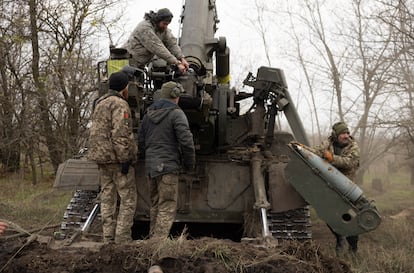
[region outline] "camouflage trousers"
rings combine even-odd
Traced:
[[[131,166],[127,175],[122,174],[120,170],[120,164],[105,164],[103,165],[99,165],[100,170],[101,190],[100,196],[101,206],[101,212],[103,227],[103,237],[105,242],[115,241],[117,243],[121,243],[131,241],[131,229],[133,222],[136,207],[137,197],[135,178],[134,168]],[[118,197],[119,196],[119,208],[117,211]]]
[[[151,202],[150,217],[150,237],[155,237],[164,239],[168,237],[170,230],[175,219],[177,207],[178,187],[178,174],[166,174],[164,175],[149,179],[150,189]]]

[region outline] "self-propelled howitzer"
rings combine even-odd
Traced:
[[[334,230],[343,235],[359,234],[376,228],[380,221],[379,215],[370,202],[356,204],[340,191],[332,187],[335,176],[328,178],[319,176],[316,166],[307,164],[308,159],[289,143],[294,140],[305,144],[309,144],[301,121],[289,93],[284,73],[280,68],[260,67],[255,75],[249,72],[243,83],[253,89],[251,93],[239,92],[230,86],[230,52],[224,37],[215,38],[218,21],[215,0],[188,0],[184,3],[181,19],[179,43],[191,68],[183,75],[160,59],[154,59],[145,71],[129,66],[129,53],[124,49],[112,47],[110,58],[99,65],[101,94],[107,90],[107,79],[110,73],[123,69],[130,75],[130,96],[129,100],[137,130],[147,107],[155,100],[162,83],[172,80],[183,84],[185,92],[180,98],[179,104],[187,116],[196,146],[196,173],[180,175],[178,208],[174,227],[187,226],[190,234],[203,234],[203,226],[208,226],[208,235],[214,233],[212,226],[220,224],[220,229],[238,237],[266,237],[271,236],[282,239],[310,239],[312,234],[310,220],[309,205],[313,205]],[[92,161],[85,164],[85,159],[72,159],[62,164],[57,175],[56,186],[74,188],[81,191],[90,190],[97,192],[99,188],[99,177]],[[135,166],[138,199],[134,230],[138,231],[143,229],[149,221],[150,196],[148,184],[144,171],[144,160],[140,159]],[[280,131],[275,121],[278,114],[284,114],[293,133]],[[244,101],[250,101],[249,109],[241,109]],[[82,219],[77,217],[75,222],[82,226]],[[308,195],[309,189],[320,188]]]

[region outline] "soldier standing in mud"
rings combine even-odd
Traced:
[[[343,122],[338,122],[333,125],[331,136],[330,136],[318,146],[314,147],[315,153],[322,157],[335,167],[352,181],[354,182],[355,174],[359,166],[360,158],[360,150],[357,143],[350,134],[347,124]],[[336,233],[328,224],[328,226],[336,238],[336,252],[338,256],[343,251],[345,240],[348,242],[350,251],[356,254],[358,246],[358,236],[347,236],[346,238]]]
[[[131,241],[131,229],[135,212],[136,204],[136,188],[133,164],[136,160],[138,148],[133,136],[131,114],[127,101],[128,97],[128,77],[126,73],[122,72],[111,73],[109,80],[109,92],[97,100],[95,106],[92,118],[92,125],[90,131],[89,148],[88,159],[97,162],[100,172],[100,180],[101,190],[100,194],[101,206],[101,212],[103,224],[103,241],[109,243],[111,242],[120,243]],[[118,195],[120,199],[119,212],[116,216]]]
[[[168,237],[176,214],[178,189],[178,174],[183,164],[185,170],[190,172],[194,169],[195,159],[195,151],[192,133],[190,132],[188,121],[184,113],[178,106],[179,97],[184,88],[178,83],[170,81],[162,85],[161,90],[160,99],[153,103],[148,109],[143,119],[138,138],[141,153],[145,153],[146,172],[149,178],[151,200],[150,219],[150,236],[152,237],[164,239]]]
[[[144,20],[139,23],[132,33],[124,46],[132,56],[131,65],[136,67],[142,69],[148,64],[155,55],[165,60],[169,64],[175,64],[183,75],[189,67],[188,63],[185,59],[180,47],[177,45],[177,40],[173,35],[168,27],[174,15],[166,7],[155,12],[151,11],[149,13],[145,13]]]

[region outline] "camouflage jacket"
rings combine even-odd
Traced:
[[[88,159],[97,162],[98,164],[121,163],[129,161],[136,161],[138,150],[138,148],[133,135],[132,128],[131,112],[128,103],[116,91],[110,90],[109,93],[98,99],[92,117],[92,124],[90,131],[88,154]]]
[[[142,68],[149,63],[152,58],[156,55],[165,60],[168,64],[172,64],[183,57],[182,51],[178,45],[177,40],[172,34],[170,29],[165,30],[164,32],[157,31],[156,26],[152,24],[149,20],[144,20],[138,24],[130,36],[125,46],[130,54],[132,55],[132,64],[137,67]]]
[[[359,166],[360,160],[360,150],[358,145],[356,141],[350,136],[350,143],[346,146],[342,148],[337,145],[336,144],[331,136],[326,140],[319,145],[313,148],[317,155],[321,156],[323,155],[323,151],[327,150],[331,152],[333,156],[333,161],[329,163],[334,166],[346,176],[353,181],[355,177],[355,174]]]
[[[183,111],[174,103],[164,99],[160,99],[151,105],[144,117],[140,129],[138,139],[141,152],[145,149],[146,172],[151,178],[168,173],[178,172],[182,164],[187,170],[194,168],[195,160],[195,151],[192,133],[190,132],[188,121]]]

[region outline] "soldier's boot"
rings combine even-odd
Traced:
[[[350,237],[346,237],[346,239],[349,245],[349,251],[354,254],[356,254],[358,249],[358,236],[348,236]]]
[[[151,266],[148,270],[148,273],[163,273],[163,272],[160,266],[156,265]]]
[[[339,256],[342,254],[345,246],[345,238],[343,236],[337,235],[336,238],[336,248],[335,246],[336,255]]]

